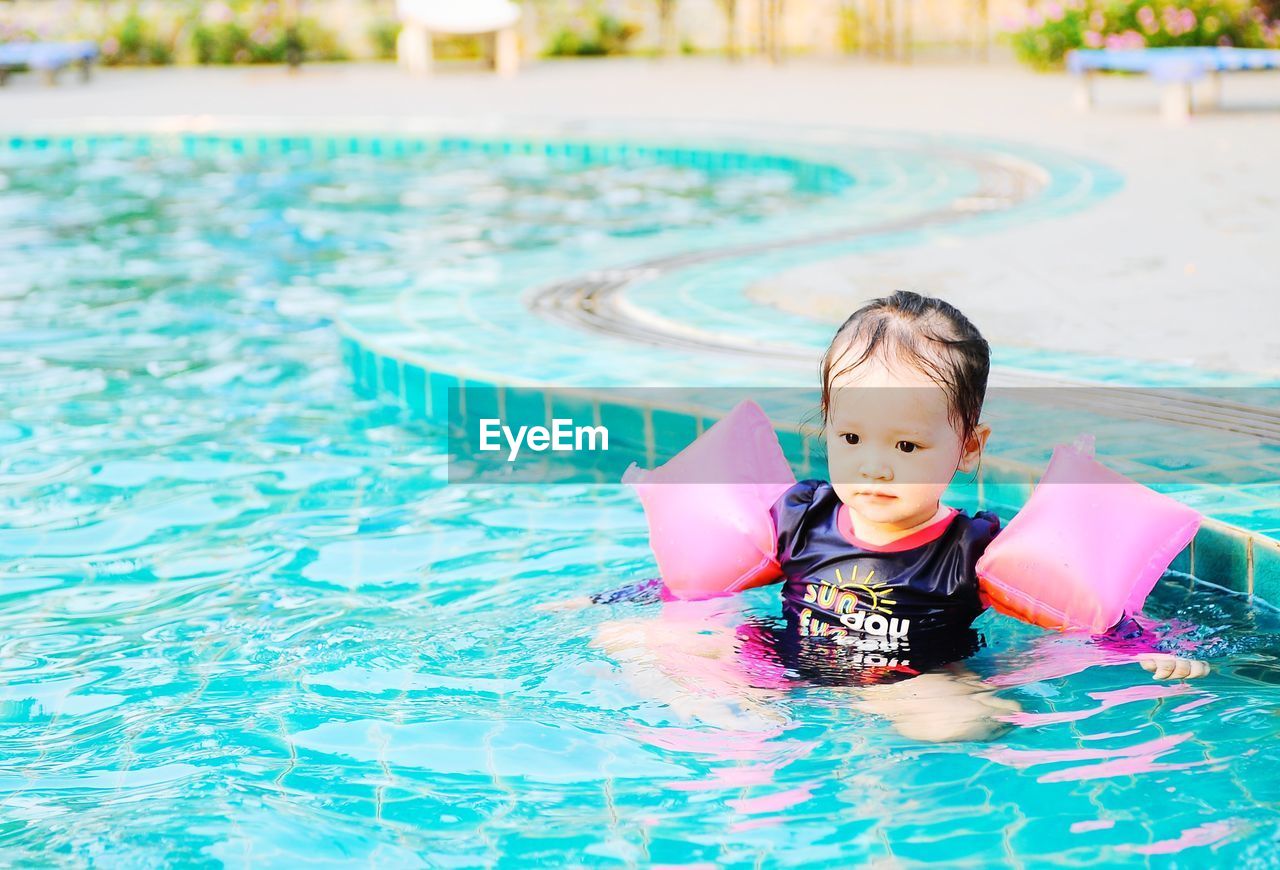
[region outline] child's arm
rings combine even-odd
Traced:
[[[645,604],[676,600],[665,588],[661,576],[625,584],[614,589],[588,596],[579,596],[569,599],[535,605],[535,610],[548,611],[570,611],[583,609],[594,604],[613,604],[625,602]],[[812,500],[815,480],[800,482],[783,493],[771,508],[770,513],[775,535],[775,558],[779,558],[788,544],[799,518]],[[774,582],[781,582],[783,578],[779,576]]]
[[[661,577],[654,577],[628,583],[612,589],[590,595],[576,596],[572,598],[535,605],[533,609],[541,611],[575,611],[599,604],[610,605],[620,603],[650,604],[670,599],[666,596]]]
[[[1145,627],[1133,616],[1126,616],[1105,635],[1096,638],[1102,646],[1135,653],[1135,661],[1158,680],[1199,678],[1211,672],[1207,662],[1173,655],[1159,649],[1159,638],[1149,626]]]

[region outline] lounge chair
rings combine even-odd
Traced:
[[[515,27],[520,17],[520,7],[508,0],[469,0],[463,3],[456,0],[397,0],[397,11],[403,25],[397,41],[397,58],[399,63],[415,75],[428,75],[432,72],[433,58],[432,39],[434,35],[493,35],[493,67],[499,74],[510,75],[516,71],[519,61],[518,47]]]
[[[64,68],[73,64],[79,66],[82,80],[89,81],[92,63],[99,55],[98,45],[90,41],[71,42],[16,42],[0,44],[0,85],[4,84],[12,72],[24,70],[40,71],[51,85],[55,82],[57,74]]]
[[[1083,49],[1070,52],[1067,58],[1067,70],[1077,76],[1076,105],[1086,111],[1093,106],[1092,78],[1095,71],[1124,71],[1148,74],[1165,86],[1162,102],[1162,114],[1170,121],[1186,121],[1192,112],[1191,83],[1208,76],[1205,104],[1217,106],[1221,95],[1221,74],[1227,72],[1280,69],[1280,50],[1203,46],[1116,50],[1112,49]]]

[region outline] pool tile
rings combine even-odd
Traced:
[[[664,461],[679,452],[697,437],[697,418],[688,414],[656,408],[652,413],[652,423],[654,435],[655,452],[659,462]]]
[[[1213,522],[1205,522],[1194,539],[1194,553],[1192,564],[1194,575],[1226,588],[1245,593],[1249,593],[1248,560],[1248,540],[1246,535],[1229,527]]]
[[[459,399],[459,382],[457,378],[446,373],[431,371],[428,376],[430,416],[437,421],[454,423],[458,422],[458,416],[461,410]]]
[[[506,387],[504,391],[503,411],[505,424],[513,427],[526,426],[540,426],[549,427],[552,423],[547,418],[547,404],[545,394],[541,389],[522,387]]]
[[[474,380],[464,380],[462,384],[462,389],[460,397],[462,412],[466,419],[469,431],[472,427],[479,425],[481,419],[499,419],[503,417],[498,389],[493,384]]]
[[[698,417],[701,432],[706,432],[722,418],[720,416],[702,415]]]
[[[973,511],[981,508],[979,488],[976,483],[968,483],[963,480],[954,481],[944,492],[943,500],[946,504],[965,509],[972,513]]]
[[[637,406],[628,405],[612,401],[602,401],[600,405],[601,424],[607,429],[611,445],[615,443],[634,446],[646,447],[646,434],[649,430],[643,409]]]
[[[798,431],[793,429],[776,430],[780,445],[786,458],[793,466],[804,463],[806,458],[805,440],[803,435]]]
[[[370,350],[365,350],[362,355],[360,369],[357,380],[357,387],[366,395],[371,396],[376,394],[378,379],[378,355]]]
[[[381,375],[380,380],[380,389],[396,397],[401,398],[399,362],[393,357],[381,357],[380,362]]]
[[[1194,476],[1197,482],[1230,486],[1260,486],[1272,483],[1275,479],[1274,472],[1269,468],[1262,465],[1240,464],[1231,466],[1197,469]]]
[[[411,363],[404,363],[402,373],[403,387],[402,394],[406,403],[414,415],[420,417],[429,417],[427,389],[427,373],[422,367]]]
[[[1028,472],[1005,466],[992,464],[984,465],[980,474],[983,506],[989,504],[1016,511],[1026,503],[1033,489],[1033,484]],[[997,514],[1004,518],[1006,514],[996,509]]]
[[[1275,537],[1280,531],[1280,508],[1270,507],[1260,507],[1252,510],[1213,511],[1212,516],[1216,519],[1252,532]]]
[[[340,341],[340,356],[344,364],[354,375],[358,375],[360,369],[358,369],[361,351],[359,345],[352,339],[348,337],[343,337]]]
[[[601,425],[601,417],[597,402],[587,395],[560,391],[556,391],[551,393],[551,412],[553,418],[573,419],[575,425]]]
[[[1168,569],[1187,574],[1192,573],[1192,549],[1193,545],[1189,544],[1174,558]]]
[[[1253,595],[1274,606],[1280,606],[1280,541],[1255,535],[1252,542],[1253,572]]]

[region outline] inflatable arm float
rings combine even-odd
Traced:
[[[1106,632],[1126,615],[1138,612],[1161,575],[1196,533],[1201,517],[1195,510],[1101,465],[1092,456],[1092,438],[1082,438],[1073,447],[1057,446],[1048,468],[1025,505],[988,547],[976,565],[983,600],[1000,612],[1048,629]],[[622,477],[640,496],[650,531],[650,542],[668,594],[684,600],[711,598],[774,582],[781,578],[770,507],[796,482],[767,416],[755,402],[743,401],[662,467],[646,472],[632,465]]]

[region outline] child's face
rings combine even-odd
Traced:
[[[924,374],[904,364],[886,365],[872,358],[851,372],[832,380],[826,437],[830,477],[838,497],[867,523],[882,529],[909,528],[929,520],[937,510],[942,495],[957,470],[971,471],[975,466],[990,429],[983,424],[965,446],[949,419],[946,393]]]

